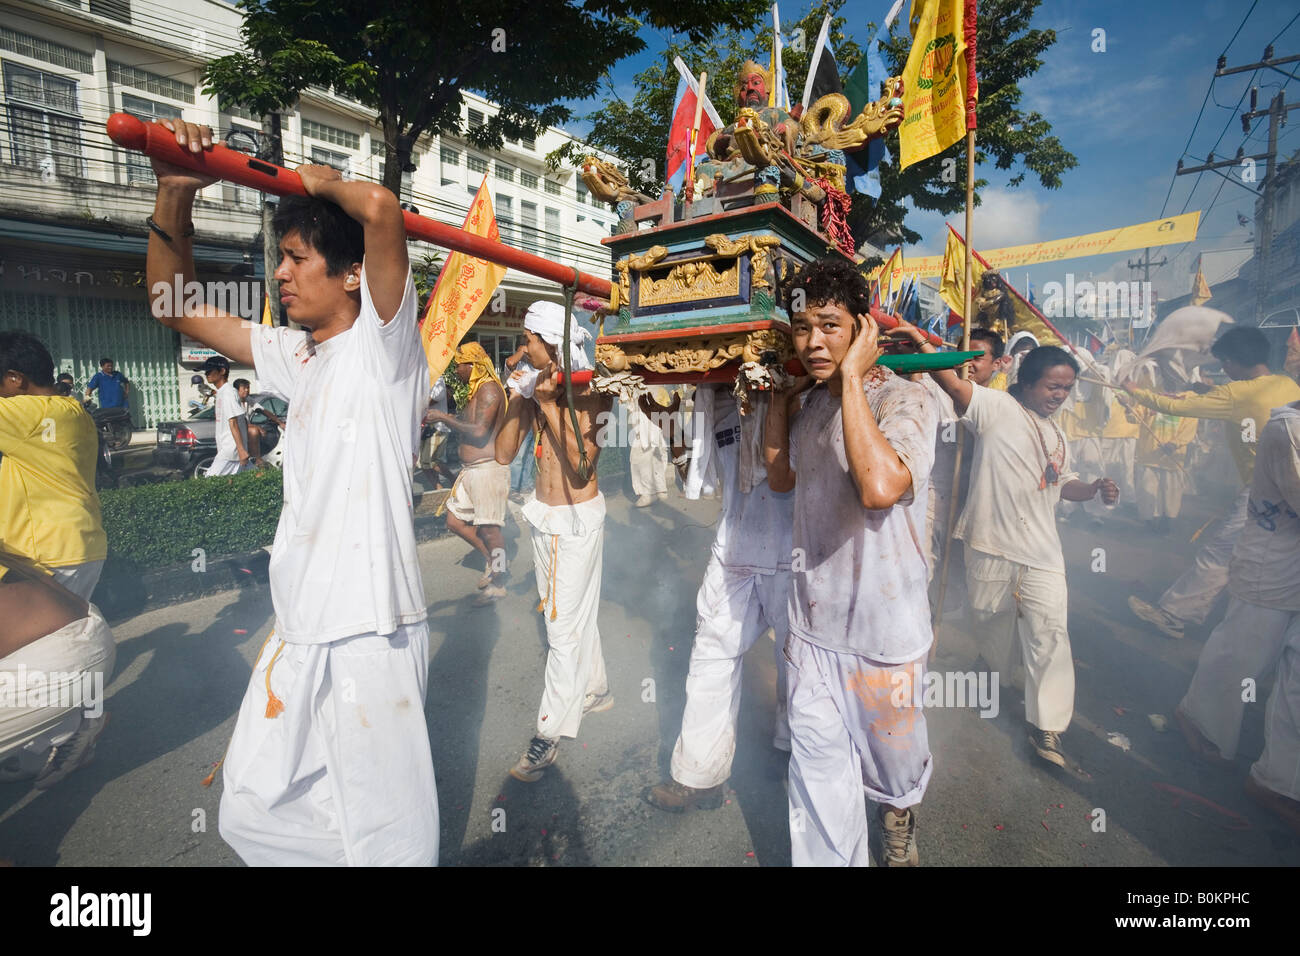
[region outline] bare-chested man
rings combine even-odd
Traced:
[[[577,414],[579,436],[575,433],[557,358],[567,320],[570,328],[570,367],[574,372],[592,367],[582,347],[589,334],[557,303],[535,302],[524,316],[527,354],[537,376],[523,379],[511,399],[495,446],[496,462],[508,466],[531,428],[538,429],[536,497],[524,506],[523,515],[532,527],[534,559],[540,602],[538,609],[546,615],[549,650],[536,734],[510,774],[525,783],[537,781],[557,757],[559,737],[575,737],[584,714],[609,709],[614,703],[608,688],[597,623],[599,605],[605,505],[595,474],[599,448],[595,438],[600,412],[609,412],[613,399],[575,387],[573,409]]]
[[[447,504],[447,527],[483,555],[487,567],[478,585],[483,592],[475,602],[476,606],[487,606],[506,594],[503,584],[508,574],[502,529],[506,516],[510,482],[509,465],[499,465],[495,457],[495,441],[506,400],[505,391],[490,359],[481,345],[472,342],[463,344],[455,351],[456,375],[470,387],[467,404],[458,417],[439,411],[429,411],[425,422],[445,424],[458,434],[462,470],[456,480]]]

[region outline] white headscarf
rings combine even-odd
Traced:
[[[563,344],[565,311],[561,304],[542,300],[530,305],[524,317],[524,328],[537,335],[550,345],[559,347]],[[589,331],[582,327],[571,313],[568,317],[570,332],[570,362],[572,371],[591,370],[592,366],[584,347],[590,336]]]

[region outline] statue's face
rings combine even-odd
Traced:
[[[768,92],[765,79],[760,73],[753,73],[743,78],[739,93],[740,105],[752,108],[761,108],[766,106],[768,102]]]

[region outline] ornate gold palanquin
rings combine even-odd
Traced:
[[[652,230],[627,233],[603,240],[614,256],[614,297],[596,341],[596,361],[610,372],[628,371],[643,377],[647,383],[662,384],[732,381],[742,363],[783,364],[793,356],[789,338],[789,316],[779,297],[780,281],[813,259],[840,252],[778,201],[664,224]]]

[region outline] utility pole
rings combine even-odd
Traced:
[[[1186,168],[1181,160],[1177,163],[1176,176],[1211,171],[1257,194],[1260,210],[1256,217],[1257,252],[1256,257],[1256,325],[1263,321],[1268,280],[1268,265],[1271,248],[1278,131],[1286,122],[1289,112],[1300,107],[1300,103],[1286,104],[1283,92],[1279,91],[1270,102],[1267,109],[1257,109],[1258,86],[1250,90],[1250,110],[1241,116],[1243,132],[1249,136],[1252,120],[1265,116],[1269,118],[1268,147],[1265,153],[1246,157],[1240,148],[1233,159],[1217,160],[1211,152],[1204,165]],[[1265,50],[1261,61],[1230,68],[1226,66],[1226,56],[1219,56],[1215,78],[1260,69],[1269,69],[1291,78],[1291,74],[1280,68],[1284,64],[1300,61],[1300,54],[1275,59],[1273,48],[1270,44]],[[1253,189],[1247,183],[1255,183],[1254,163],[1258,161],[1266,161],[1266,169],[1263,182]],[[1236,165],[1241,171],[1241,179],[1236,179],[1219,169]]]

